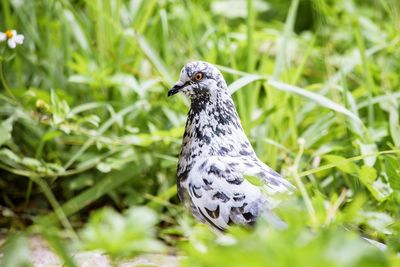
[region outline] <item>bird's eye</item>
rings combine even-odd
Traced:
[[[195,81],[199,81],[203,79],[203,74],[200,72],[199,72],[194,75],[194,79]]]

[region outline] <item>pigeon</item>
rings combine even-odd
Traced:
[[[224,231],[231,225],[238,225],[251,226],[264,214],[268,214],[277,224],[285,224],[270,211],[277,205],[274,196],[278,193],[289,193],[294,191],[295,187],[274,170],[259,160],[244,132],[227,85],[220,71],[210,63],[202,61],[197,61],[186,64],[181,71],[179,80],[168,92],[168,97],[180,93],[189,97],[191,103],[185,128],[182,145],[177,168],[177,181],[178,195],[182,203],[190,210],[194,217],[220,231]],[[251,181],[250,176],[261,180],[261,186]]]

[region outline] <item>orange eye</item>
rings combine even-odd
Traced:
[[[194,75],[194,79],[197,81],[199,81],[203,79],[203,74],[200,72],[199,72]]]

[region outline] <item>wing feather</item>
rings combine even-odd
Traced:
[[[257,177],[265,183],[265,191],[271,195],[278,192],[288,192],[294,188],[291,184],[262,162],[244,157],[211,157],[206,159],[197,161],[188,176],[187,185],[191,202],[192,213],[198,216],[202,216],[201,221],[206,221],[211,225],[219,230],[226,229],[230,223],[241,224],[252,224],[264,209],[265,206],[270,207],[269,202],[273,202],[263,195],[260,188],[252,184],[243,177],[247,175]]]

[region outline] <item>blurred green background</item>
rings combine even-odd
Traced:
[[[14,29],[25,36],[24,44],[10,50],[4,41],[0,45],[0,233],[11,238],[0,248],[5,251],[4,266],[28,266],[13,262],[13,256],[26,249],[25,237],[34,234],[42,235],[70,267],[75,265],[69,254],[72,249],[101,249],[115,261],[147,251],[185,255],[182,266],[365,266],[399,266],[400,234],[400,127],[399,123],[400,75],[400,2],[396,0],[294,0],[290,1],[234,0],[196,1],[174,0],[2,0],[0,6],[0,31]],[[288,230],[279,233],[263,222],[253,231],[233,228],[234,243],[218,242],[208,228],[198,225],[177,200],[175,171],[189,102],[184,97],[166,98],[167,89],[177,80],[182,67],[191,60],[205,60],[219,66],[230,86],[244,128],[261,160],[279,171],[298,187],[298,193],[277,210],[290,226]],[[364,236],[386,243],[389,247],[382,253],[359,237]],[[248,257],[238,258],[238,253],[247,253]]]

